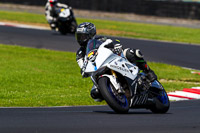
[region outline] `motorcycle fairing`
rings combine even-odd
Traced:
[[[59,17],[64,18],[68,18],[66,17],[70,16],[70,9],[66,8],[66,9],[63,8],[60,10]]]
[[[154,80],[151,84],[152,89],[153,88],[156,88],[160,90],[164,90],[163,86],[156,80]]]
[[[115,71],[120,73],[124,76],[129,78],[133,80],[137,77],[137,74],[139,70],[137,66],[135,66],[127,61],[127,60],[119,56],[119,57],[112,61],[107,65],[107,67]]]

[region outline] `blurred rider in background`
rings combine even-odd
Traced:
[[[56,21],[57,15],[56,10],[54,9],[59,8],[72,8],[68,6],[69,5],[59,3],[57,0],[48,0],[45,7],[45,15],[47,20],[50,25],[51,29],[55,30],[56,29],[56,25],[57,19]]]
[[[84,75],[83,68],[84,58],[86,54],[86,48],[88,41],[92,39],[96,39],[102,42],[109,42],[106,46],[113,49],[112,51],[116,54],[118,55],[122,55],[130,62],[136,64],[139,68],[141,71],[142,69],[145,74],[146,72],[147,77],[151,82],[157,79],[157,77],[155,73],[150,68],[147,64],[143,57],[144,57],[140,50],[138,49],[127,48],[123,50],[122,45],[121,45],[119,40],[114,40],[108,39],[105,37],[100,36],[96,36],[96,29],[95,25],[91,23],[86,22],[81,24],[80,24],[77,28],[75,35],[77,41],[80,46],[80,47],[76,54],[76,60],[78,64],[81,69],[81,72],[82,76],[86,76],[88,75]],[[91,97],[96,101],[101,101],[102,99],[102,98],[97,88],[94,87],[96,86],[93,86],[91,92]]]

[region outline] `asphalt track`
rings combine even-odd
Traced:
[[[111,109],[106,106],[100,106],[78,107],[69,107],[47,108],[0,108],[0,132],[3,133],[148,133],[199,133],[200,129],[200,100],[195,100],[193,101],[175,102],[171,103],[171,107],[167,114],[152,114],[149,110],[139,109],[132,110],[127,114],[115,114]]]
[[[153,114],[149,111],[144,109],[134,110],[130,110],[129,114],[123,115],[116,114],[107,106],[72,107],[42,108],[0,108],[0,133],[65,133],[78,132],[85,133],[126,133],[142,133],[147,132],[151,133],[155,132],[168,133],[200,133],[200,100],[189,100],[191,101],[173,102],[171,103],[171,107],[167,114]],[[200,49],[200,46],[159,42],[154,41],[131,39],[126,39],[120,38],[121,42],[125,47],[140,48],[143,52],[147,60],[151,61],[162,62],[187,67],[197,69],[199,69],[200,63],[199,61],[200,57],[199,53]],[[78,46],[73,35],[64,36],[47,30],[38,30],[9,27],[0,26],[0,43],[6,44],[27,46],[28,47],[43,48],[66,51],[71,51],[75,52],[78,48]]]

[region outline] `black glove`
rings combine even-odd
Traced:
[[[121,54],[122,50],[122,45],[118,43],[119,44],[115,44],[114,47],[114,53],[117,54]]]
[[[90,76],[86,73],[85,72],[85,68],[82,68],[81,70],[81,74],[83,78],[89,77]]]
[[[87,64],[89,63],[87,62],[89,61],[85,60],[81,69],[81,73],[82,77],[87,77],[85,72]]]
[[[157,80],[157,76],[154,72],[153,70],[148,70],[150,71],[146,72],[146,75],[147,79],[151,81],[152,82],[155,80]]]

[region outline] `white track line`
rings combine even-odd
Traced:
[[[33,29],[45,30],[49,30],[49,28],[40,26],[35,26],[23,24],[12,23],[8,22],[4,23],[6,22],[0,22],[0,25],[5,26],[16,27],[20,28]]]
[[[169,96],[168,96],[170,101],[178,101],[187,100],[189,99],[175,97]]]
[[[183,100],[196,99],[200,99],[200,94],[197,94],[189,92],[181,91],[177,91],[173,92],[169,92],[168,94],[169,100],[176,101]],[[195,89],[199,90],[200,93],[200,87],[193,87],[190,89]]]
[[[169,94],[182,96],[196,99],[200,99],[200,95],[188,92],[181,91],[178,91],[174,92],[167,93]]]
[[[200,89],[200,87],[192,87],[192,89]]]

